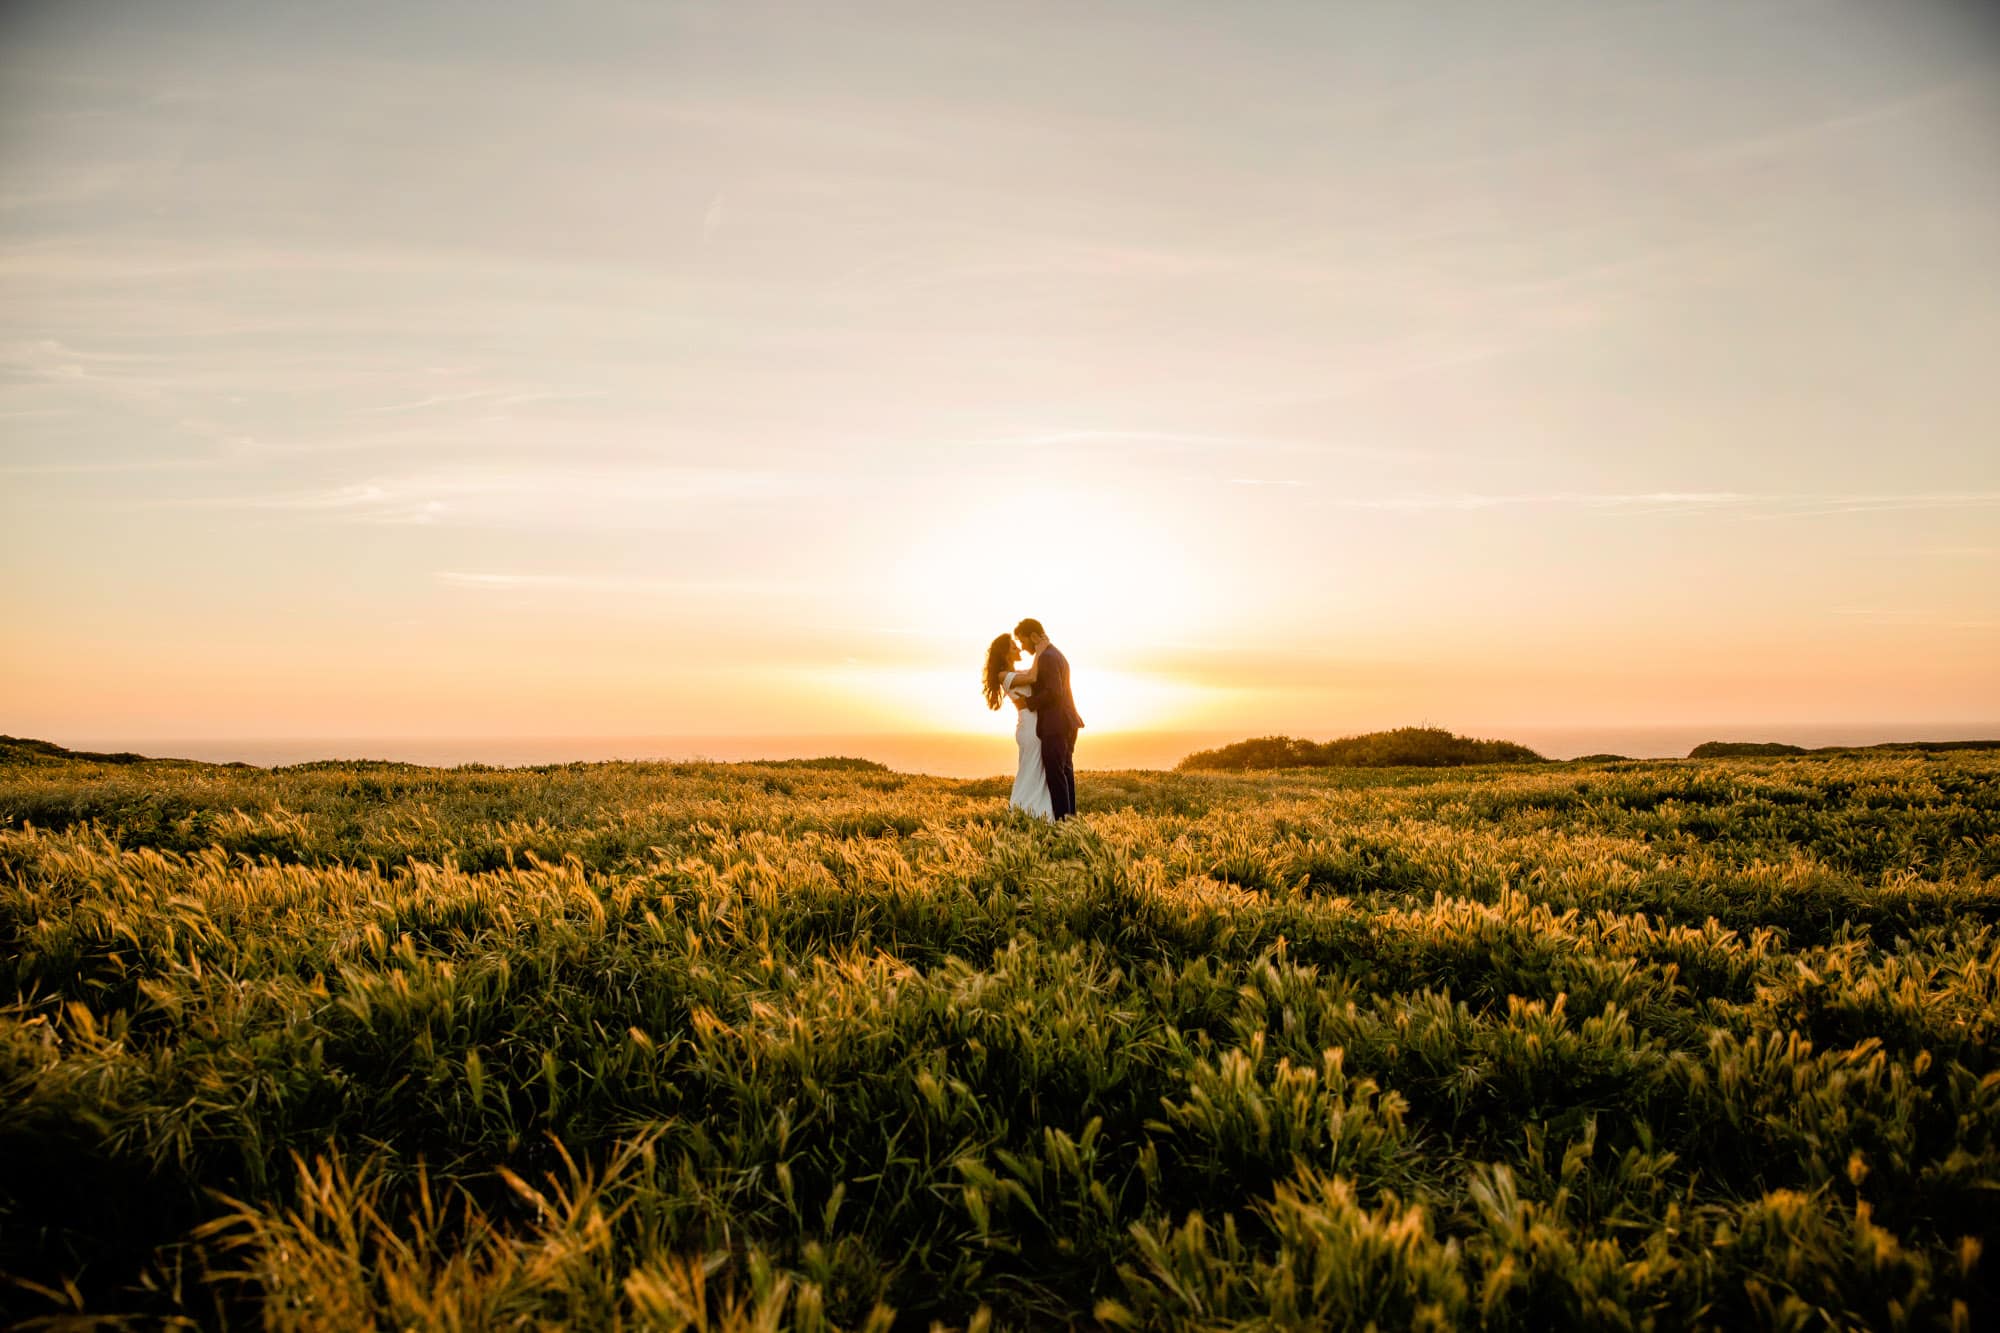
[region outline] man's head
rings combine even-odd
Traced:
[[[1024,619],[1015,627],[1014,635],[1024,651],[1031,654],[1039,652],[1042,646],[1048,642],[1048,637],[1041,624],[1037,619]]]

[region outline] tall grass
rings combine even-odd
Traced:
[[[1965,754],[1473,770],[1090,775],[1081,820],[1055,828],[1008,818],[1002,785],[796,765],[584,765],[506,772],[331,763],[274,771],[41,759],[0,767],[0,1262],[9,1317],[294,1328],[587,1326],[663,1328],[1112,1327],[1974,1327],[2000,1318],[1984,1253],[2000,1186],[2000,757]]]

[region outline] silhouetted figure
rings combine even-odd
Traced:
[[[1022,650],[1033,655],[1034,660],[1026,670],[1012,674],[1009,684],[1031,686],[1025,707],[1034,711],[1041,760],[1054,818],[1060,820],[1074,815],[1077,809],[1073,756],[1077,733],[1084,725],[1073,700],[1068,660],[1051,642],[1039,621],[1024,618],[1013,631]]]

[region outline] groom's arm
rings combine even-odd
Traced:
[[[1066,681],[1067,668],[1066,661],[1060,653],[1051,648],[1045,648],[1042,653],[1037,655],[1033,668],[1032,687],[1029,703],[1040,711],[1040,706],[1054,697],[1055,693]]]

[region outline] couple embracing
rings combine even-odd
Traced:
[[[1038,620],[1024,618],[1010,635],[1000,634],[989,647],[984,674],[984,692],[989,708],[998,710],[1004,697],[1019,710],[1016,733],[1019,756],[1010,805],[1039,818],[1061,820],[1077,813],[1073,756],[1077,733],[1084,725],[1071,696],[1069,663],[1052,643]],[[1027,669],[1013,668],[1021,652],[1033,657]]]

